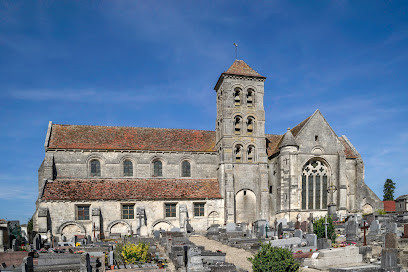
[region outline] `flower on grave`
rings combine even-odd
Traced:
[[[301,250],[299,250],[294,253],[296,254],[302,254],[304,252]]]
[[[79,242],[78,241],[75,245],[76,247],[81,246],[81,243]]]
[[[314,250],[310,249],[310,253],[311,252]]]

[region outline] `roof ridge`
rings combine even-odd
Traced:
[[[192,131],[198,131],[211,132],[215,132],[215,130],[211,130],[193,129],[175,128],[168,128],[150,127],[142,127],[126,126],[122,126],[96,125],[86,125],[68,124],[58,124],[54,123],[51,125],[56,126],[69,126],[88,127],[92,127],[111,128],[131,128],[150,129],[171,130],[175,130]]]

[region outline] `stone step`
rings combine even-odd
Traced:
[[[351,265],[347,267],[335,268],[331,268],[330,267],[329,272],[380,272],[381,270],[380,266],[376,265],[362,264],[354,264],[356,265]]]

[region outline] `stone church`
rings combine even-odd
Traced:
[[[146,235],[157,229],[176,229],[185,230],[190,224],[195,231],[202,231],[212,224],[238,223],[243,222],[250,224],[262,219],[270,222],[282,218],[293,221],[300,216],[304,221],[312,211],[315,217],[327,214],[328,204],[336,204],[337,214],[372,211],[381,208],[382,202],[364,182],[364,164],[362,158],[346,136],[338,137],[319,110],[282,134],[265,134],[264,87],[265,78],[241,60],[235,60],[231,67],[220,76],[215,86],[217,110],[216,131],[152,128],[49,124],[45,142],[45,158],[38,171],[38,197],[34,219],[34,230],[43,235],[51,233],[55,236],[69,239],[76,235],[89,235],[99,237],[134,234]]]

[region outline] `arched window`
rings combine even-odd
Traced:
[[[322,162],[318,160],[313,159],[307,162],[303,168],[302,175],[302,210],[311,209],[327,209],[327,195],[328,173],[328,169]]]
[[[159,160],[155,160],[153,163],[153,177],[161,177],[162,175],[162,162]]]
[[[235,160],[237,162],[241,162],[242,160],[242,145],[236,145],[234,150]]]
[[[91,170],[90,172],[91,176],[101,176],[101,174],[100,161],[96,159],[92,159],[94,160],[91,160],[90,165]]]
[[[253,133],[254,129],[254,118],[252,117],[248,117],[247,122],[247,134],[251,135]]]
[[[241,94],[241,90],[240,88],[236,88],[234,91],[234,105],[236,106],[240,106],[241,104],[241,100],[240,96]]]
[[[248,147],[247,154],[247,161],[250,162],[254,162],[255,160],[255,147],[251,145],[251,146]]]
[[[191,165],[189,161],[185,160],[182,163],[182,177],[191,177]]]
[[[234,126],[235,134],[237,134],[237,135],[241,134],[241,126],[242,120],[240,116],[236,116],[234,119]]]
[[[247,105],[248,107],[252,107],[253,106],[254,98],[254,91],[252,89],[248,89],[247,94]]]
[[[127,159],[123,163],[123,170],[124,176],[133,176],[133,165],[132,161]]]

